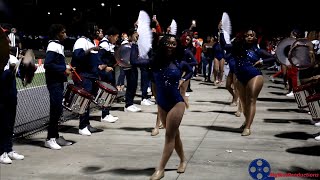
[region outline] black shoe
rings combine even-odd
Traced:
[[[191,89],[187,89],[186,92],[193,92],[193,90]]]
[[[73,144],[72,142],[65,140],[63,136],[60,136],[60,137],[56,139],[57,144],[59,144],[61,146],[69,146]]]
[[[87,127],[90,132],[93,133],[97,132],[101,132],[104,130],[96,128],[95,128],[90,125],[87,126]]]

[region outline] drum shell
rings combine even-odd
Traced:
[[[87,108],[89,107],[90,103],[93,99],[93,95],[92,95],[88,92],[87,91],[72,84],[68,84],[65,89],[64,94],[64,98],[62,104],[64,108],[74,113],[80,114],[84,114]]]
[[[308,104],[306,100],[307,97],[314,94],[315,93],[315,89],[313,88],[317,85],[314,83],[306,83],[308,84],[301,85],[293,88],[293,91],[295,99],[298,105],[298,108],[304,108],[308,107]]]
[[[306,100],[308,104],[309,110],[313,120],[315,121],[319,121],[320,119],[320,93],[318,93],[307,97]]]
[[[98,85],[98,90],[97,94],[94,99],[93,102],[99,106],[102,107],[110,107],[114,101],[117,96],[118,92],[116,88],[112,85],[108,83],[101,81],[96,81],[97,87]]]

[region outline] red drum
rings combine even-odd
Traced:
[[[63,107],[72,112],[80,114],[84,114],[86,110],[89,106],[91,101],[93,100],[94,96],[82,88],[76,87],[75,85],[71,84],[67,84],[67,85],[64,92]]]
[[[112,85],[108,83],[101,81],[96,81],[98,88],[97,96],[95,97],[93,102],[99,106],[102,107],[110,107],[115,99],[118,93],[118,90]]]
[[[306,100],[308,104],[309,109],[313,120],[315,121],[319,121],[320,119],[320,93],[318,93],[307,97]]]
[[[308,107],[308,105],[306,101],[306,98],[310,95],[314,94],[315,92],[314,88],[313,88],[315,84],[313,83],[306,83],[308,84],[301,85],[294,88],[293,89],[294,96],[296,101],[298,105],[298,108],[304,108]]]

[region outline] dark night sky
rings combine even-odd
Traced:
[[[319,7],[315,5],[316,1],[309,0],[305,0],[296,5],[285,1],[281,2],[278,0],[260,1],[246,0],[222,0],[218,1],[202,0],[196,0],[192,3],[187,3],[187,1],[169,0],[97,0],[89,0],[82,4],[75,0],[0,0],[0,23],[9,23],[14,25],[20,29],[31,32],[46,32],[50,23],[62,23],[72,30],[74,13],[71,8],[75,7],[83,13],[83,21],[95,22],[105,28],[113,25],[124,31],[131,27],[137,18],[140,9],[146,10],[149,15],[156,14],[163,28],[168,26],[173,18],[177,21],[179,32],[189,27],[192,19],[197,19],[197,30],[203,35],[215,32],[219,21],[223,12],[227,12],[231,20],[234,32],[251,27],[256,28],[261,27],[264,32],[273,33],[287,33],[293,28],[297,27],[303,29],[319,29]],[[100,2],[106,2],[106,8],[99,7]],[[116,2],[120,2],[121,7],[115,7]],[[46,13],[49,9],[52,13],[49,17]],[[109,3],[113,4],[110,14]],[[63,16],[59,16],[57,12],[63,12]],[[6,5],[6,9],[2,7],[1,2]],[[63,3],[72,4],[68,5]]]

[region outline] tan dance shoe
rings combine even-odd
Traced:
[[[164,177],[164,170],[156,170],[150,178],[150,180],[159,180]]]
[[[183,162],[179,164],[177,171],[177,173],[184,173],[187,165],[187,162]]]
[[[242,133],[241,136],[249,136],[251,133],[250,129],[245,128]]]
[[[241,116],[241,112],[238,111],[234,113],[236,117],[240,117]]]
[[[154,128],[151,133],[151,136],[155,136],[159,134],[159,130],[160,129]]]

